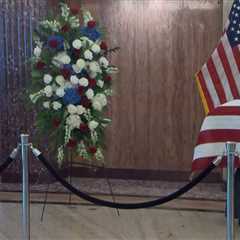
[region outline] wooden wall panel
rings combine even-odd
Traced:
[[[194,74],[201,66],[214,48],[220,36],[222,27],[222,7],[220,1],[216,0],[111,0],[101,1],[97,0],[83,0],[83,7],[92,10],[109,32],[108,39],[112,46],[121,46],[121,51],[112,57],[113,62],[119,66],[120,72],[114,84],[115,95],[112,99],[111,113],[113,120],[112,126],[108,130],[107,138],[108,148],[106,154],[108,167],[119,168],[148,169],[175,170],[181,171],[190,169],[193,149],[202,119],[204,115],[194,79]]]

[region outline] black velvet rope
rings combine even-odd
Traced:
[[[5,161],[6,162],[3,162],[0,166],[0,174],[12,163],[14,159],[9,156]]]
[[[126,209],[134,209],[147,208],[162,204],[163,204],[176,198],[187,192],[205,178],[216,166],[212,163],[195,178],[184,186],[178,190],[164,197],[154,200],[145,202],[135,203],[116,203],[109,201],[99,199],[91,196],[79,190],[70,184],[60,176],[47,160],[45,158],[41,153],[37,158],[40,160],[47,169],[54,177],[56,180],[60,182],[63,186],[74,194],[81,198],[94,204],[111,208]]]

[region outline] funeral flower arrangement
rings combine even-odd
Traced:
[[[37,129],[49,136],[50,141],[56,145],[58,163],[63,163],[65,153],[69,149],[82,158],[88,160],[94,159],[99,160],[103,160],[103,149],[104,145],[103,140],[104,128],[112,121],[105,117],[105,112],[108,101],[108,96],[112,95],[111,84],[112,79],[111,75],[117,71],[116,67],[110,64],[107,58],[109,50],[106,43],[103,40],[103,33],[98,23],[94,20],[89,11],[81,12],[79,8],[70,7],[62,2],[60,5],[60,14],[56,16],[40,22],[34,38],[35,47],[33,52],[32,65],[32,85],[29,89],[29,96],[37,111],[37,116],[36,123]]]

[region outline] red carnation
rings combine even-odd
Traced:
[[[87,26],[90,28],[94,28],[96,25],[96,21],[92,20],[90,20],[89,22],[88,20]]]
[[[67,144],[68,149],[69,148],[73,148],[77,145],[77,141],[74,139],[70,139],[68,143]]]
[[[70,26],[67,24],[65,24],[61,29],[61,31],[65,33],[69,31],[70,30]]]
[[[106,51],[107,49],[108,51],[108,47],[106,43],[107,42],[102,41],[100,45],[100,47],[101,49]]]
[[[84,95],[81,99],[81,104],[86,108],[90,108],[91,107],[91,103],[89,99],[85,96]]]
[[[78,89],[78,93],[81,97],[84,93],[84,89],[85,90],[83,86],[79,86]]]
[[[69,79],[71,74],[70,70],[66,68],[62,68],[64,69],[60,69],[62,70],[60,71],[62,75],[65,79]]]
[[[96,85],[96,80],[94,79],[88,79],[89,81],[89,86],[90,88],[94,88]]]
[[[112,81],[112,77],[109,75],[107,75],[104,79],[105,82],[110,83]]]
[[[70,10],[73,15],[78,15],[80,11],[80,5],[72,3],[70,6]]]
[[[58,128],[61,122],[59,119],[55,118],[52,120],[52,123],[53,127]]]
[[[88,148],[88,152],[93,153],[91,154],[95,154],[97,152],[97,148],[95,146],[91,146]]]
[[[83,133],[88,133],[89,132],[89,128],[87,124],[81,123],[80,126],[80,131]]]
[[[42,70],[45,66],[46,65],[43,61],[39,60],[36,64],[36,67],[38,70]]]
[[[55,39],[51,39],[51,41],[50,39],[48,43],[51,48],[57,48],[58,46],[58,41]]]

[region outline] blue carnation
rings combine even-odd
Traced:
[[[83,36],[87,37],[91,40],[94,41],[98,40],[101,36],[101,33],[95,28],[82,27],[80,30],[80,32]]]
[[[63,100],[66,105],[70,104],[74,104],[75,105],[80,103],[81,99],[80,95],[78,94],[77,89],[73,88],[70,88],[65,90],[65,94],[63,98]]]
[[[62,51],[60,50],[64,50],[64,38],[62,36],[58,35],[53,35],[49,37],[48,40],[48,46],[53,49],[56,49]]]

